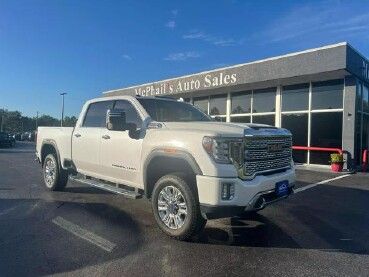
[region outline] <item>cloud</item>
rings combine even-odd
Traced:
[[[173,20],[169,21],[168,21],[165,26],[169,28],[175,28],[176,24],[177,23]]]
[[[220,47],[230,46],[241,45],[243,40],[238,40],[231,38],[226,38],[218,36],[215,36],[208,34],[195,30],[181,37],[184,39],[189,40],[199,40],[210,43],[216,46],[222,46]]]
[[[369,36],[369,12],[354,11],[348,2],[337,2],[327,1],[319,4],[301,6],[290,11],[285,15],[273,21],[265,30],[254,36],[258,40],[271,42],[275,43],[302,39],[309,40],[317,39],[318,40],[330,38],[341,39],[350,36]]]
[[[168,21],[165,25],[165,27],[171,28],[172,29],[176,27],[176,22],[175,20],[178,14],[179,10],[177,9],[173,10],[171,12],[172,17],[171,15],[171,20]]]
[[[196,58],[200,57],[200,54],[196,52],[181,52],[177,53],[173,53],[168,55],[164,60],[171,61],[182,61],[186,60],[190,58]]]
[[[122,58],[126,60],[132,60],[131,56],[127,54],[123,54],[125,55],[122,55]]]

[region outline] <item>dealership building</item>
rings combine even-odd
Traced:
[[[146,96],[168,96],[176,98],[182,98],[186,101],[190,102],[209,115],[226,122],[259,123],[272,125],[289,129],[293,133],[293,146],[305,146],[342,149],[345,154],[348,168],[353,168],[361,164],[363,150],[369,148],[369,61],[349,44],[345,42],[323,47],[266,59],[160,81],[109,91],[103,92],[104,96],[123,95],[132,94]],[[294,162],[310,165],[327,165],[329,160],[329,153],[317,151],[294,150]]]

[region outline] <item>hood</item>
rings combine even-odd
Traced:
[[[289,131],[285,129],[267,125],[260,124],[240,123],[234,123],[216,122],[213,121],[209,122],[167,122],[163,123],[166,128],[174,130],[193,131],[197,131],[206,133],[210,135],[217,136],[248,136],[285,135],[292,135]]]

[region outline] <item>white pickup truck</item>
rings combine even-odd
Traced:
[[[90,100],[84,106],[75,127],[38,127],[36,156],[42,166],[45,184],[51,190],[63,190],[69,179],[80,182],[131,198],[138,198],[143,195],[151,200],[153,214],[158,225],[165,233],[177,239],[185,240],[197,234],[204,228],[207,219],[237,216],[244,213],[258,211],[270,204],[288,197],[293,191],[295,180],[295,171],[292,158],[292,136],[288,130],[265,125],[221,123],[215,121],[190,104],[162,97],[116,96]]]

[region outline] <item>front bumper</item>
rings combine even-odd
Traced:
[[[238,178],[222,178],[197,175],[197,185],[201,211],[204,217],[209,219],[235,216],[243,212],[260,210],[271,204],[286,198],[293,193],[293,190],[295,182],[295,172],[293,168],[287,170],[284,172],[265,176],[265,175],[256,176],[253,180],[245,181]],[[235,186],[235,194],[233,200],[225,200],[221,199],[221,191],[222,183],[233,183]],[[280,197],[274,193],[276,182],[287,180],[289,184],[288,194]]]

